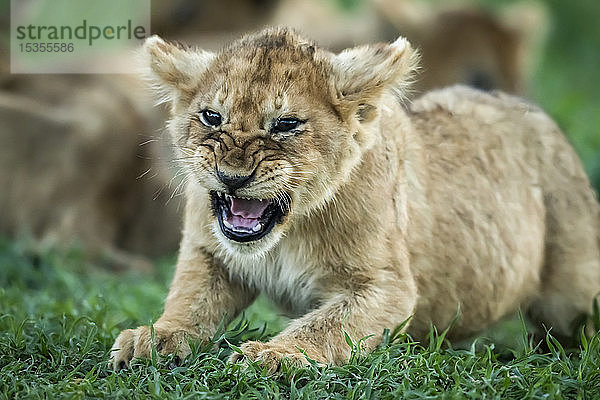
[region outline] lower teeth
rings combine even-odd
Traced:
[[[242,233],[250,233],[250,231],[246,229],[242,229],[238,228],[235,227],[224,218],[223,219],[223,225],[227,228],[234,231]],[[251,227],[251,231],[255,233],[260,231],[262,228],[262,224],[259,222],[257,225],[252,228]]]

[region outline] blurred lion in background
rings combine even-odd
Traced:
[[[166,203],[173,190],[167,187],[170,180],[167,157],[159,142],[150,136],[155,129],[153,106],[140,100],[145,92],[138,90],[138,96],[132,96],[140,82],[124,76],[72,75],[9,75],[0,80],[0,134],[2,138],[0,149],[0,185],[3,189],[0,198],[0,206],[3,211],[0,221],[0,233],[8,237],[34,239],[33,248],[82,246],[92,258],[114,269],[149,269],[151,265],[147,257],[162,255],[176,247],[179,236],[179,217],[176,200]]]
[[[421,69],[416,79],[412,94],[460,83],[484,90],[500,89],[507,92],[526,94],[529,77],[537,59],[548,30],[548,14],[542,3],[527,0],[502,6],[495,10],[483,9],[474,2],[466,1],[373,0],[361,2],[353,9],[340,12],[335,6],[335,2],[316,0],[281,0],[270,21],[309,33],[318,42],[335,51],[358,44],[393,40],[400,34],[406,36],[418,49],[422,56]]]

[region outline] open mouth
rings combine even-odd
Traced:
[[[281,222],[285,212],[280,205],[275,199],[252,199],[235,197],[223,193],[211,192],[212,207],[217,217],[221,230],[226,237],[237,242],[248,242],[258,240],[268,234],[277,223]]]

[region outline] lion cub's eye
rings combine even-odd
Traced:
[[[205,109],[199,113],[200,121],[205,125],[211,127],[216,127],[220,125],[221,125],[222,119],[221,115],[217,112],[211,110]]]
[[[289,118],[279,118],[275,120],[272,126],[271,131],[272,133],[289,132],[295,130],[300,124],[304,122],[296,118],[291,117]]]

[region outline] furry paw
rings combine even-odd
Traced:
[[[311,364],[305,354],[292,344],[276,343],[271,342],[267,343],[253,341],[247,342],[240,346],[243,354],[233,353],[228,360],[233,363],[242,362],[249,360],[261,363],[267,370],[268,374],[274,374],[280,371],[282,363],[283,362],[294,367],[301,367]],[[319,360],[319,358],[314,358],[309,353],[309,358]]]
[[[191,352],[187,339],[187,333],[182,330],[171,331],[155,327],[154,332],[154,338],[152,338],[150,327],[143,326],[136,329],[130,329],[122,331],[115,341],[112,347],[110,362],[114,370],[126,369],[130,366],[130,361],[134,358],[151,358],[152,351],[152,347],[156,348],[157,352],[164,355],[171,354],[176,354],[181,359],[187,357]]]

